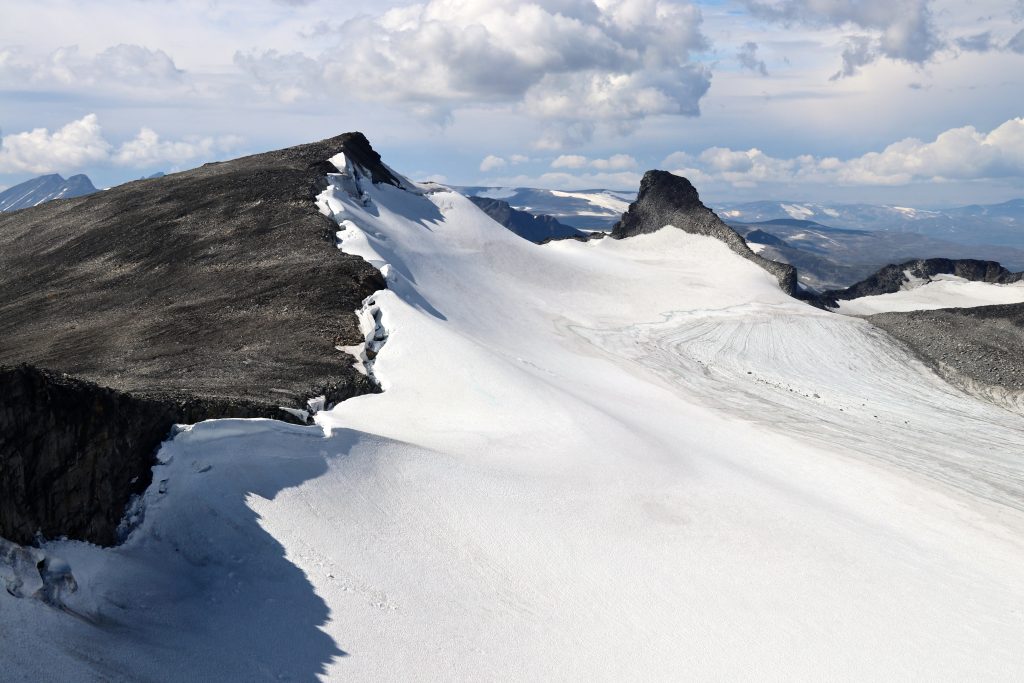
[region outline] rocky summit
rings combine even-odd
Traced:
[[[278,407],[304,408],[307,398],[324,395],[328,404],[378,390],[374,382],[353,368],[351,356],[338,348],[364,342],[355,312],[367,296],[386,286],[379,272],[359,257],[343,253],[335,247],[336,224],[318,212],[314,198],[326,185],[326,174],[338,171],[328,160],[341,153],[374,182],[401,184],[360,133],[351,133],[323,141],[136,182],[80,198],[59,200],[0,216],[0,327],[4,332],[0,347],[0,535],[25,544],[38,533],[111,544],[130,496],[149,485],[155,450],[173,425],[223,417],[270,417],[292,421],[297,418]]]
[[[797,294],[797,273],[793,266],[769,260],[754,253],[740,235],[726,224],[712,211],[701,202],[697,191],[688,179],[660,170],[651,170],[646,173],[642,179],[637,199],[612,229],[611,236],[617,239],[627,238],[635,235],[653,232],[669,225],[689,233],[709,236],[724,242],[733,252],[755,263],[776,277],[782,289],[790,295]]]

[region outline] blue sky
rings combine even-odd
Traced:
[[[391,1],[241,0],[39,0],[5,6],[0,27],[0,188],[44,172],[87,173],[100,185],[331,136],[349,130],[363,130],[391,164],[411,176],[462,184],[635,188],[644,170],[657,167],[684,173],[712,201],[770,198],[879,202],[929,206],[1000,201],[1024,194],[1024,0],[945,1],[941,0],[723,0],[710,3],[663,0],[429,0],[419,4]]]

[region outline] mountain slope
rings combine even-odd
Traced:
[[[53,571],[1,596],[7,668],[26,678],[106,678],[273,679],[392,680],[482,679],[563,680],[794,678],[1010,678],[1024,666],[1024,569],[1019,560],[1024,541],[1024,419],[968,397],[944,382],[870,323],[808,307],[783,293],[776,277],[714,237],[661,226],[623,238],[531,244],[494,222],[462,195],[440,185],[363,184],[346,157],[335,157],[317,206],[337,222],[341,249],[378,267],[389,286],[367,300],[363,315],[383,393],[356,397],[316,416],[316,427],[231,419],[194,425],[166,443],[128,542],[110,550],[72,542],[49,542],[41,550]],[[49,602],[28,597],[39,582]]]
[[[19,184],[0,192],[0,212],[16,210],[36,206],[55,199],[80,197],[91,194],[97,191],[88,177],[84,175],[75,175],[65,180],[61,175],[53,174],[36,178]]]
[[[291,405],[332,386],[342,396],[364,390],[364,379],[351,368],[351,356],[334,348],[362,340],[354,310],[382,281],[369,265],[333,250],[332,224],[317,213],[312,201],[322,184],[328,157],[344,148],[372,153],[364,137],[344,136],[320,143],[214,164],[153,180],[132,182],[101,193],[0,215],[0,325],[5,331],[0,364],[29,363],[81,377],[117,389],[151,396],[182,395],[249,400],[269,405]]]
[[[578,238],[585,237],[586,233],[571,227],[564,225],[551,216],[543,215],[536,215],[515,209],[506,201],[472,196],[468,198],[490,217],[516,234],[530,241],[539,243],[552,239]]]

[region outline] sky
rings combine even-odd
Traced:
[[[1024,196],[1024,0],[714,0],[702,3],[670,0],[428,0],[415,4],[393,0],[37,0],[5,1],[0,22],[0,188],[47,172],[86,173],[100,186],[361,130],[391,166],[411,177],[453,184],[635,190],[645,169],[660,168],[686,175],[711,202],[768,199],[883,203],[927,207],[996,202]]]

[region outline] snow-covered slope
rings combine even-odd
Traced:
[[[569,226],[590,230],[608,230],[622,215],[636,196],[635,192],[627,192],[598,189],[593,190],[563,191],[533,188],[471,187],[456,187],[464,195],[504,200],[517,209],[540,215],[549,215]]]
[[[667,229],[622,240],[531,244],[493,222],[463,195],[437,185],[374,185],[342,158],[319,204],[339,222],[340,247],[380,267],[389,287],[366,300],[362,318],[372,353],[360,357],[385,391],[345,401],[306,428],[265,421],[214,421],[192,426],[165,445],[127,543],[110,551],[72,542],[47,542],[45,552],[68,563],[80,590],[47,595],[66,612],[0,591],[0,634],[6,669],[26,678],[305,680],[319,674],[339,680],[971,679],[1013,679],[1024,667],[1024,459],[1024,419],[968,397],[948,386],[867,322],[811,308],[784,295],[771,275],[712,238]]]
[[[952,308],[963,308],[990,305],[1024,303],[1024,282],[1001,284],[971,281],[952,275],[939,275],[928,281],[912,281],[898,292],[838,301],[838,312],[849,315],[872,315],[877,313]]]

